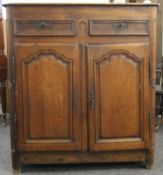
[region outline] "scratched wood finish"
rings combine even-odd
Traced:
[[[52,4],[37,5],[7,4],[8,21],[9,71],[9,80],[12,85],[10,89],[10,99],[13,103],[10,104],[11,121],[11,129],[13,169],[17,172],[20,168],[21,163],[29,164],[58,163],[115,162],[139,161],[144,163],[148,169],[152,166],[154,155],[154,104],[155,100],[154,91],[156,42],[156,28],[157,4],[124,4],[106,5],[102,4],[98,5]]]

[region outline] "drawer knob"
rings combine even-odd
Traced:
[[[128,23],[126,22],[116,22],[118,23],[113,23],[114,27],[117,28],[127,28],[128,27]]]
[[[45,22],[40,22],[39,25],[40,28],[44,28],[48,26],[49,25]]]

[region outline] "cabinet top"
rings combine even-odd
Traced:
[[[116,3],[56,3],[48,2],[50,3],[45,2],[47,3],[5,3],[2,5],[6,7],[7,6],[35,6],[52,5],[57,6],[62,5],[67,6],[71,6],[71,5],[75,6],[76,5],[81,6],[85,5],[83,6],[159,6],[159,3],[151,3],[147,4],[139,3],[120,3],[122,4]]]

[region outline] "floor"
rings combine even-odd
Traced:
[[[144,167],[139,164],[105,164],[77,165],[63,165],[41,166],[32,166],[24,167],[22,173],[20,174],[27,175],[163,175],[163,128],[160,128],[159,132],[156,135],[156,153],[154,166],[152,170],[148,170],[144,169]],[[0,175],[12,175],[11,161],[10,144],[10,139],[9,132],[10,134],[9,126],[5,127],[3,126],[2,119],[0,119]]]

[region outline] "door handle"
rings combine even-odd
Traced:
[[[114,24],[113,22],[113,25],[115,28],[119,28],[124,29],[128,27],[128,23],[126,22],[115,22]]]
[[[89,108],[92,109],[95,107],[95,93],[94,88],[90,88],[89,93]]]

